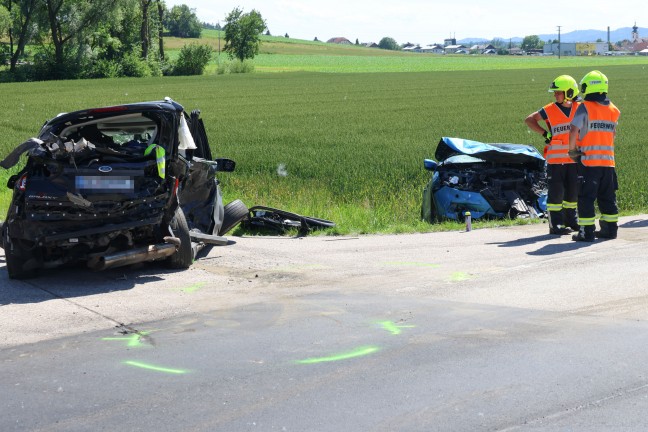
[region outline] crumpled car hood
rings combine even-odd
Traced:
[[[435,154],[435,158],[440,162],[457,155],[464,155],[474,157],[488,162],[510,164],[521,164],[533,169],[542,170],[545,164],[545,160],[542,156],[533,146],[520,144],[500,143],[484,143],[460,138],[442,137],[438,144]]]

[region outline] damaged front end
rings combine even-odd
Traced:
[[[439,162],[426,159],[425,168],[433,173],[432,178],[424,190],[421,216],[425,221],[432,222],[446,220],[463,220],[467,211],[473,219],[518,218],[536,218],[545,216],[547,187],[544,158],[531,146],[516,144],[487,144],[456,138],[443,137],[436,148],[435,156]]]

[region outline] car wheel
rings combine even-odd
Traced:
[[[21,257],[17,250],[18,246],[16,242],[10,242],[8,235],[8,227],[3,223],[2,234],[2,246],[4,250],[7,271],[10,279],[25,279],[36,276],[34,269],[24,269],[24,268],[27,261]]]
[[[186,269],[190,267],[193,262],[193,252],[189,229],[185,216],[181,208],[178,207],[170,224],[171,228],[175,237],[179,239],[181,243],[177,251],[167,259],[167,265],[173,269]]]
[[[249,212],[248,208],[241,200],[237,199],[227,204],[224,208],[224,215],[223,222],[219,231],[217,235],[224,235],[237,225],[241,221],[248,216]]]

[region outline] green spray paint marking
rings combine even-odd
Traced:
[[[437,268],[441,266],[438,264],[429,263],[417,262],[388,262],[384,263],[387,265],[402,266],[408,266],[427,267]]]
[[[107,341],[118,340],[127,341],[127,347],[138,347],[143,345],[141,341],[142,337],[147,335],[152,332],[149,331],[145,332],[133,333],[132,335],[124,337],[106,337],[101,340]]]
[[[124,363],[128,365],[137,367],[158,372],[173,374],[185,374],[189,372],[181,369],[175,369],[165,368],[135,361],[125,361]]]
[[[402,333],[402,328],[412,328],[416,327],[413,325],[398,325],[393,322],[389,321],[382,321],[377,323],[382,326],[382,328],[388,331],[394,335],[398,335]]]
[[[188,287],[184,288],[181,289],[181,291],[188,293],[192,293],[202,288],[205,284],[205,282],[200,282]]]
[[[467,280],[471,279],[471,276],[466,273],[462,272],[456,272],[451,275],[450,281],[454,282],[458,282]]]
[[[361,347],[351,352],[338,354],[326,357],[311,358],[295,361],[300,364],[313,364],[318,363],[338,361],[359,357],[368,355],[376,352],[380,349],[375,346],[368,346],[364,347]]]

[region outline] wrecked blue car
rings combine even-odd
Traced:
[[[464,220],[466,212],[470,212],[472,219],[522,218],[546,217],[547,182],[546,175],[546,162],[542,155],[533,147],[528,145],[503,143],[484,143],[458,138],[442,137],[435,152],[436,161],[425,158],[424,167],[434,174],[424,190],[421,217],[430,223],[445,220]]]

